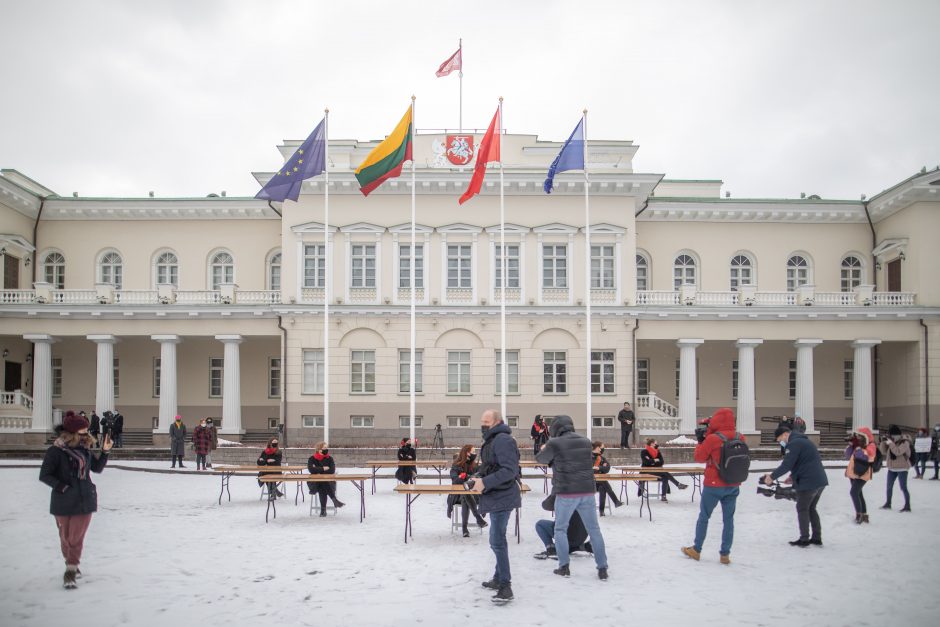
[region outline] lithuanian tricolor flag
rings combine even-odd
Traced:
[[[382,184],[385,180],[400,176],[404,161],[412,160],[412,109],[410,106],[392,133],[371,152],[355,171],[355,175],[360,184],[360,191],[366,196]]]

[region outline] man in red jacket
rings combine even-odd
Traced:
[[[683,553],[698,562],[707,531],[709,519],[718,502],[722,506],[723,525],[720,558],[721,564],[730,564],[730,552],[733,540],[734,522],[733,518],[739,493],[739,484],[730,484],[723,482],[718,472],[721,450],[723,442],[717,433],[722,433],[729,441],[735,437],[735,416],[730,408],[721,408],[716,411],[709,421],[705,435],[696,447],[694,454],[695,462],[705,462],[704,485],[693,545],[681,549]]]

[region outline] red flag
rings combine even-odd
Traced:
[[[462,70],[462,59],[461,48],[458,48],[458,50],[442,64],[436,72],[436,77],[441,77],[449,75],[453,70]]]
[[[459,199],[459,204],[462,204],[480,192],[485,174],[487,162],[501,161],[500,152],[500,134],[501,128],[500,111],[498,107],[485,134],[480,143],[473,175],[466,191]]]

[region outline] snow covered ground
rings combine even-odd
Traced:
[[[690,543],[699,505],[690,503],[690,491],[674,492],[669,504],[654,502],[653,522],[638,516],[637,499],[601,521],[610,560],[610,581],[599,582],[591,557],[574,557],[569,580],[551,574],[557,562],[532,559],[542,548],[532,527],[541,516],[541,480],[527,479],[534,491],[524,498],[521,545],[510,544],[515,601],[504,607],[494,606],[480,583],[491,575],[494,561],[484,534],[473,532],[469,539],[450,534],[443,497],[423,496],[414,505],[414,539],[403,544],[404,497],[392,492],[394,480],[380,480],[377,495],[366,494],[367,519],[360,525],[355,488],[340,483],[340,497],[349,504],[337,517],[308,518],[306,506],[282,501],[276,521],[266,524],[256,482],[247,476],[232,479],[232,502],[218,506],[219,477],[190,474],[186,476],[108,469],[98,478],[100,505],[86,540],[79,590],[61,589],[62,562],[53,518],[48,513],[49,489],[37,481],[38,468],[12,468],[7,460],[0,471],[7,488],[0,509],[0,624],[13,626],[84,625],[188,626],[472,624],[539,625],[783,625],[792,626],[937,625],[940,597],[936,593],[940,547],[940,482],[911,481],[913,514],[898,513],[900,496],[895,494],[895,511],[881,511],[886,473],[881,471],[866,489],[872,523],[854,526],[847,482],[839,470],[829,470],[830,484],[821,501],[825,546],[799,549],[786,544],[797,536],[794,504],[756,495],[756,474],[739,498],[732,566],[718,564],[720,513],[716,510],[700,564],[680,555],[679,546]],[[165,462],[122,462],[128,466],[165,469]]]

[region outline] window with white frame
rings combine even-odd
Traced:
[[[863,266],[861,260],[857,257],[853,255],[848,255],[842,259],[840,273],[840,284],[842,292],[851,292],[862,283],[862,276]]]
[[[731,389],[732,399],[735,400],[738,398],[739,381],[739,364],[738,360],[733,360],[731,370]]]
[[[797,362],[794,360],[789,360],[788,365],[788,399],[795,399],[796,394],[797,372]]]
[[[99,279],[101,283],[110,284],[117,290],[122,289],[123,275],[123,263],[121,255],[114,250],[103,255],[99,264]]]
[[[175,286],[179,285],[178,275],[179,269],[178,259],[175,253],[168,251],[164,251],[158,255],[155,265],[155,281],[157,285],[167,284]]]
[[[399,245],[399,288],[410,288],[411,250],[411,245]],[[416,289],[422,289],[424,286],[423,282],[424,276],[424,246],[419,244],[415,246],[415,283]]]
[[[153,398],[159,398],[160,394],[161,360],[160,357],[153,358],[152,375],[152,382]]]
[[[506,422],[509,427],[513,428],[517,428],[519,423],[519,416],[506,416]]]
[[[471,380],[471,351],[448,351],[447,356],[447,394],[470,394],[471,390],[470,384]]]
[[[843,384],[844,400],[852,400],[854,392],[854,360],[845,360],[843,366]]]
[[[410,393],[409,378],[410,380],[410,372],[411,350],[399,350],[399,393]],[[423,350],[415,350],[415,394],[423,393]]]
[[[567,389],[566,352],[562,351],[543,351],[543,394],[567,394]]]
[[[506,245],[506,270],[507,277],[506,289],[520,288],[520,248],[518,244]],[[499,291],[502,287],[502,276],[503,268],[501,248],[498,243],[495,247],[494,261],[495,267],[495,289]]]
[[[507,378],[507,394],[519,394],[519,350],[506,350]],[[502,351],[497,348],[495,352],[496,354],[496,369],[495,373],[496,387],[496,395],[502,395]]]
[[[447,416],[447,426],[451,428],[463,428],[470,427],[471,420],[470,416]]]
[[[304,349],[302,352],[302,394],[324,394],[324,350]]]
[[[636,360],[637,375],[637,394],[642,396],[649,395],[650,369],[650,360],[647,358],[641,358]]]
[[[399,415],[399,424],[400,428],[406,429],[410,429],[411,423],[411,419],[410,415]],[[414,418],[415,426],[417,428],[421,428],[423,423],[423,416],[416,415]]]
[[[209,395],[210,398],[221,398],[223,391],[223,384],[224,362],[224,358],[210,358]]]
[[[472,288],[472,248],[471,244],[449,244],[447,247],[447,288]]]
[[[612,245],[591,245],[591,289],[613,289],[615,286],[615,278],[614,274],[615,264],[615,247]]]
[[[281,379],[282,375],[281,370],[281,358],[274,357],[269,358],[268,369],[268,398],[281,398]]]
[[[591,351],[591,394],[614,394],[614,384],[615,363],[614,356],[614,351]]]
[[[696,285],[696,261],[691,255],[685,254],[679,254],[674,261],[674,290],[678,291],[682,285]]]
[[[649,261],[644,255],[638,254],[636,256],[636,287],[637,291],[645,291],[649,290]]]
[[[210,263],[210,290],[219,290],[222,284],[229,284],[234,283],[234,260],[231,254],[223,251],[215,254]]]
[[[350,418],[351,428],[374,428],[374,416],[358,415],[351,415]]]
[[[320,415],[302,415],[302,428],[324,428],[325,424],[324,416]]]
[[[65,285],[65,259],[64,254],[54,251],[47,254],[44,259],[43,265],[45,282],[50,283],[53,289],[64,289]]]
[[[118,399],[120,389],[119,366],[119,358],[113,358],[112,373],[113,371],[113,397]]]
[[[303,288],[325,288],[325,244],[304,244],[303,275]]]
[[[562,244],[560,245],[553,244],[551,245],[543,245],[542,250],[542,284],[543,288],[566,289],[568,284],[567,279],[567,245]]]
[[[279,418],[275,417],[267,417],[267,426],[269,430],[277,430],[279,425]]]
[[[51,358],[52,366],[52,397],[62,397],[63,381],[63,362],[62,358]]]
[[[753,285],[753,265],[751,259],[747,255],[739,254],[732,258],[730,266],[730,290],[734,292],[739,291],[740,285]]]
[[[268,281],[269,289],[273,291],[279,291],[281,288],[281,280],[282,254],[279,252],[270,257],[268,268]]]
[[[351,247],[351,288],[373,288],[376,284],[376,246],[373,244],[353,244]]]
[[[810,267],[807,259],[800,255],[793,255],[787,260],[786,275],[786,279],[787,291],[791,292],[795,291],[801,286],[809,284],[810,280]]]
[[[599,428],[610,428],[614,427],[615,416],[592,416],[592,426]]]
[[[351,394],[375,394],[375,351],[353,350],[351,353],[350,368]]]

